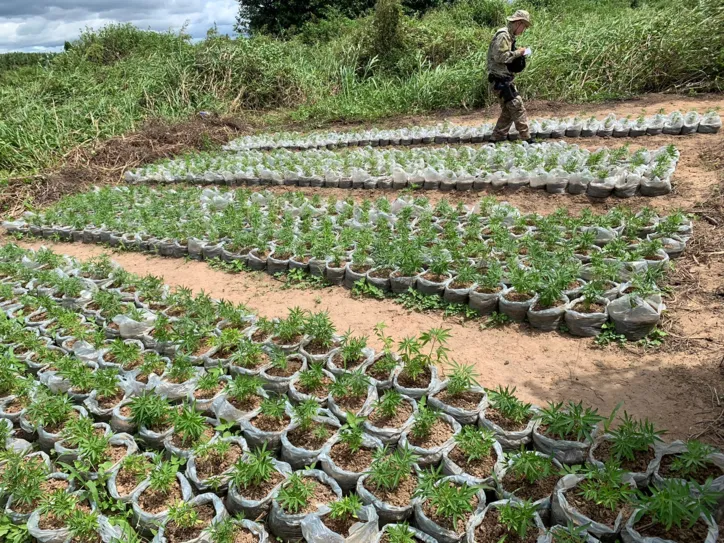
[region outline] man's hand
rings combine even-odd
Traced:
[[[526,49],[525,47],[521,47],[516,50],[516,54],[518,57],[523,56]]]

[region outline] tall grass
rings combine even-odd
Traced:
[[[536,24],[519,42],[534,49],[529,68],[518,80],[524,96],[569,101],[593,101],[654,91],[721,91],[724,77],[724,2],[720,0],[650,0],[640,9],[631,9],[629,0],[532,0],[509,5],[503,0],[462,0],[415,19],[405,18],[404,45],[392,66],[370,54],[371,17],[325,24],[323,41],[309,40],[315,33],[309,30],[294,39],[284,41],[262,36],[233,40],[213,35],[196,45],[182,35],[144,32],[129,26],[117,26],[83,34],[70,50],[46,62],[0,72],[0,176],[23,174],[55,164],[73,147],[136,129],[145,118],[157,116],[172,120],[183,118],[202,110],[255,118],[268,123],[295,121],[313,124],[331,121],[376,120],[390,115],[422,113],[443,108],[469,108],[487,104],[485,59],[489,38],[511,8],[524,7],[531,10]]]

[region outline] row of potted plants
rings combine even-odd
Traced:
[[[192,498],[192,491],[223,493],[226,485],[228,509],[236,488],[242,502],[247,499],[245,481],[253,481],[253,475],[272,466],[285,482],[278,487],[278,494],[271,499],[268,525],[273,533],[292,540],[301,535],[311,542],[320,528],[344,531],[356,519],[363,518],[367,526],[395,511],[379,494],[403,472],[417,475],[410,520],[437,540],[461,539],[463,527],[476,539],[475,533],[498,529],[499,523],[512,532],[525,525],[532,534],[542,526],[534,516],[539,507],[512,502],[515,511],[501,514],[503,519],[527,509],[528,522],[508,525],[502,520],[489,527],[493,515],[482,516],[487,499],[480,475],[494,483],[487,493],[509,492],[514,486],[497,486],[508,473],[526,473],[525,465],[545,456],[531,451],[515,452],[504,458],[501,447],[515,448],[528,442],[547,453],[550,470],[539,465],[526,472],[551,474],[563,464],[581,462],[588,456],[592,467],[583,479],[559,491],[571,496],[576,485],[598,480],[599,462],[623,461],[630,452],[639,463],[628,469],[626,478],[643,487],[652,479],[648,476],[636,478],[646,451],[657,444],[660,435],[645,421],[635,421],[625,415],[618,428],[612,430],[611,417],[603,424],[603,438],[597,440],[597,426],[604,421],[597,413],[578,404],[553,404],[539,411],[517,400],[511,390],[484,391],[480,389],[470,368],[452,364],[446,381],[431,389],[436,377],[436,365],[447,361],[446,330],[433,330],[399,344],[397,361],[391,351],[391,341],[382,328],[377,330],[384,349],[379,361],[391,357],[399,367],[390,387],[365,381],[363,367],[378,356],[366,352],[362,341],[350,335],[336,339],[340,351],[321,354],[328,370],[296,368],[302,388],[327,381],[329,391],[326,396],[329,413],[321,413],[320,397],[294,400],[279,396],[278,383],[268,382],[273,389],[266,392],[254,375],[239,375],[224,387],[242,400],[236,407],[247,410],[248,419],[236,420],[228,428],[204,416],[203,409],[214,410],[215,402],[205,408],[200,402],[215,394],[226,376],[217,372],[194,390],[192,403],[162,395],[158,386],[134,395],[131,389],[126,420],[135,427],[123,427],[136,435],[145,450],[164,449],[175,461],[147,463],[148,458],[132,453],[137,441],[129,435],[112,435],[103,422],[91,423],[87,411],[99,422],[88,401],[92,395],[117,399],[121,390],[111,391],[107,383],[114,365],[91,373],[97,381],[85,386],[94,388],[87,396],[82,388],[88,373],[79,368],[98,366],[101,360],[81,360],[62,351],[56,344],[68,344],[66,327],[72,324],[63,318],[58,328],[51,322],[59,316],[50,311],[36,320],[22,318],[12,298],[3,302],[4,312],[17,320],[7,319],[2,326],[3,343],[10,347],[0,373],[4,407],[12,396],[24,395],[30,401],[23,411],[22,402],[2,411],[14,427],[12,412],[17,413],[18,430],[44,450],[55,450],[59,460],[71,461],[77,470],[83,466],[84,480],[98,480],[97,464],[115,460],[109,467],[112,476],[118,495],[129,498],[135,521],[147,528],[161,520],[177,542],[212,525],[220,527],[225,508],[213,493]],[[1,250],[0,261],[19,257],[21,252],[27,267],[35,272],[34,297],[49,286],[42,282],[44,267],[77,269],[84,278],[102,289],[112,288],[120,271],[102,258],[83,266],[45,250],[33,254],[12,247]],[[666,454],[658,451],[659,465],[651,470],[652,477],[666,456],[677,456],[666,468],[668,476],[689,476],[704,467],[703,475],[722,473],[715,453],[704,445],[676,443]],[[228,305],[224,308],[225,320],[207,316],[209,299],[183,292],[168,294],[167,314],[186,313],[199,324],[218,320],[217,333],[232,329]],[[306,317],[307,332],[321,329],[313,339],[318,343],[281,341],[290,354],[304,344],[313,353],[330,333],[320,315]],[[363,513],[351,496],[343,502],[354,513],[341,520],[341,513],[326,513],[330,498],[355,487],[360,501],[374,507]],[[177,375],[169,380],[185,383],[192,379],[179,374],[189,367],[193,344],[180,346],[168,372]],[[405,418],[404,402],[410,407],[399,437],[386,433],[374,434],[384,417]],[[276,421],[294,421],[281,435],[281,456],[292,469],[286,471],[274,458]],[[122,365],[132,356],[119,346],[134,344],[116,340],[112,356],[103,356],[105,363]],[[22,340],[18,329],[52,340],[42,348]],[[659,489],[642,494],[636,505],[659,503]],[[700,489],[694,505],[705,508],[712,505],[708,489]],[[266,344],[275,334],[253,326],[257,343]],[[217,369],[227,369],[224,362],[197,357],[196,362]],[[506,433],[502,427],[517,421],[531,432]],[[315,462],[320,462],[324,471],[291,473]],[[293,310],[284,321],[285,327],[302,317]],[[258,395],[258,406],[242,403],[252,395]],[[485,469],[485,457],[494,460],[487,473],[473,470]],[[252,443],[263,452],[247,453],[247,443]],[[328,520],[315,522],[315,509]],[[384,448],[382,441],[396,445],[394,452]],[[310,448],[315,441],[321,444],[318,454]],[[5,279],[5,284],[12,289],[23,288]],[[186,459],[186,478],[178,470]],[[183,504],[175,504],[174,495],[185,499]],[[143,304],[144,296],[139,294],[133,297]],[[604,465],[608,477],[615,470]],[[58,388],[67,380],[66,393]],[[589,489],[579,495],[594,496]],[[118,456],[135,459],[119,462]],[[125,449],[125,456],[111,451]],[[599,495],[608,496],[607,486]],[[157,341],[156,348],[168,349]],[[207,393],[196,397],[197,389]],[[372,465],[364,470],[365,459]],[[498,502],[491,510],[504,506]],[[406,400],[401,390],[411,395]],[[441,481],[441,475],[453,477]],[[173,387],[164,390],[172,395]],[[36,386],[33,374],[41,384]],[[603,451],[605,442],[612,443]],[[501,456],[506,462],[501,469]]]
[[[597,199],[611,196],[630,197],[639,193],[644,196],[660,196],[671,192],[671,178],[678,162],[679,151],[672,145],[652,151],[644,149],[631,153],[627,146],[616,149],[602,148],[592,151],[562,142],[533,145],[524,142],[520,144],[487,145],[479,148],[465,147],[422,148],[378,150],[371,148],[340,151],[314,150],[295,152],[284,149],[265,152],[247,151],[236,153],[198,153],[127,171],[124,178],[130,183],[192,183],[238,185],[281,185],[285,186],[382,189],[422,188],[429,190],[499,190],[506,187],[515,190],[525,187],[544,189],[551,193],[586,194]]]
[[[481,143],[490,140],[494,126],[490,123],[462,126],[449,123],[441,123],[433,126],[412,126],[399,129],[377,129],[350,131],[331,131],[304,133],[296,132],[266,133],[242,137],[232,141],[224,149],[230,151],[241,151],[255,149],[272,149],[281,148],[300,149],[363,146],[411,145],[457,143]],[[615,137],[634,137],[663,134],[674,135],[695,133],[714,134],[721,128],[721,119],[717,111],[711,110],[702,115],[693,110],[682,115],[679,111],[666,115],[660,113],[650,116],[641,115],[636,118],[618,117],[612,112],[603,119],[578,117],[558,119],[530,119],[530,131],[533,138]],[[510,139],[517,139],[517,131],[511,127]]]
[[[124,190],[107,189],[69,199],[44,214],[29,217],[31,223],[5,224],[10,231],[70,240],[102,243],[171,256],[223,261],[276,275],[298,269],[351,288],[361,281],[391,295],[405,293],[411,288],[425,295],[440,295],[447,301],[468,305],[482,315],[500,311],[515,321],[528,320],[536,329],[553,330],[563,321],[574,335],[595,336],[609,319],[630,339],[643,338],[659,321],[663,306],[656,286],[670,259],[681,255],[692,232],[692,222],[680,212],[660,219],[649,208],[635,213],[620,207],[601,217],[587,212],[576,218],[561,210],[550,216],[521,215],[511,206],[484,199],[476,212],[453,208],[444,199],[433,208],[415,200],[378,201],[375,208],[368,199],[360,205],[304,199],[292,200],[256,193],[241,195],[245,200],[235,201],[232,193],[188,189],[171,194],[141,188]],[[230,198],[222,211],[210,211],[215,199]],[[196,198],[205,200],[200,209],[194,210],[191,201]],[[330,208],[337,215],[314,218]]]

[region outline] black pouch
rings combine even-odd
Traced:
[[[508,80],[498,79],[494,79],[493,83],[495,83],[493,87],[495,91],[499,92],[505,103],[510,102],[520,95],[512,81]]]

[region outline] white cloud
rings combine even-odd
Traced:
[[[164,2],[153,0],[39,0],[24,3],[17,0],[0,0],[0,52],[17,51],[52,51],[62,49],[63,43],[77,38],[82,30],[88,27],[97,29],[111,23],[132,23],[140,28],[161,31],[171,30],[178,31],[186,24],[186,31],[194,38],[203,38],[207,30],[216,24],[220,32],[231,34],[238,9],[237,0],[171,0]]]

